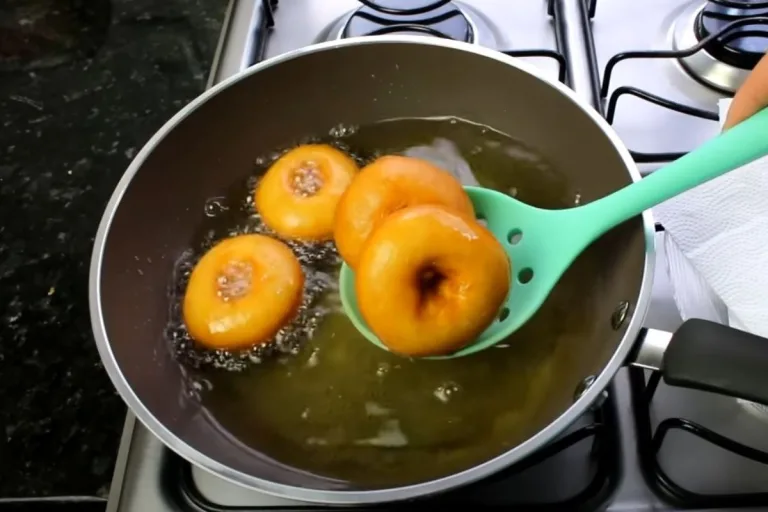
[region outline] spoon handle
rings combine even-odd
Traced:
[[[715,137],[693,151],[647,176],[639,181],[627,186],[612,194],[582,207],[583,220],[591,221],[595,238],[613,227],[666,200],[764,156],[768,154],[768,108],[757,113],[748,119]]]

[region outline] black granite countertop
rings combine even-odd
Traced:
[[[126,166],[138,149],[171,115],[204,89],[228,0],[3,0],[0,4],[0,430],[0,497],[80,495],[106,496],[126,411],[102,367],[91,335],[87,291],[90,251],[103,209]]]

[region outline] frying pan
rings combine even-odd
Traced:
[[[168,342],[169,303],[168,284],[180,255],[185,254],[200,227],[205,200],[221,195],[254,172],[254,158],[340,124],[362,126],[387,119],[453,116],[488,126],[524,143],[544,156],[586,203],[641,178],[630,156],[610,126],[566,87],[542,77],[536,69],[499,53],[472,45],[416,36],[379,36],[319,44],[263,62],[205,92],[172,118],[140,151],[120,181],[104,213],[94,245],[90,277],[90,308],[95,339],[104,365],[119,393],[142,423],[174,451],[191,462],[225,479],[268,493],[302,501],[330,504],[372,504],[424,497],[476,481],[512,465],[549,443],[592,405],[624,363],[661,370],[668,384],[711,390],[763,403],[768,402],[768,341],[715,324],[691,319],[674,336],[641,328],[649,302],[654,261],[654,229],[650,211],[618,227],[590,247],[566,273],[542,312],[509,342],[509,352],[493,351],[411,371],[411,379],[456,375],[473,377],[466,408],[446,423],[437,422],[440,410],[426,406],[412,418],[415,432],[421,419],[431,429],[421,432],[425,445],[454,419],[474,436],[425,447],[368,447],[364,456],[340,444],[326,451],[276,450],[282,438],[257,421],[267,411],[278,417],[289,405],[273,400],[256,385],[218,389],[219,400],[231,401],[224,408],[206,401],[206,386],[189,385],[196,371],[177,359]],[[502,420],[514,425],[511,436],[487,450],[466,455],[466,447],[492,437],[493,431],[471,407],[494,403]],[[367,343],[361,340],[333,353],[333,342],[324,347],[348,368],[359,365],[355,358]],[[411,387],[395,379],[380,392],[394,400],[410,398]],[[327,383],[302,383],[320,407],[335,398],[317,391]],[[317,470],[322,458],[346,464],[343,477]],[[526,176],[532,187],[547,178],[543,172]],[[438,465],[441,471],[415,473],[415,469]],[[350,390],[365,390],[371,383],[362,381]],[[328,428],[345,429],[342,420]]]

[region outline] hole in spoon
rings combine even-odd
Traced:
[[[518,274],[518,280],[521,284],[525,284],[529,282],[533,279],[534,273],[531,268],[523,268]]]
[[[502,322],[508,317],[510,312],[509,308],[505,307],[503,307],[500,312],[498,318],[499,321]]]
[[[512,229],[509,233],[507,237],[508,240],[511,245],[515,245],[519,243],[522,239],[523,234],[521,230],[517,229]]]

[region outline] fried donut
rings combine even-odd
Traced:
[[[316,241],[331,239],[333,235],[334,214],[340,197],[352,181],[358,170],[358,166],[352,158],[332,146],[312,144],[299,146],[283,155],[270,167],[257,186],[255,193],[255,206],[265,224],[283,238]]]
[[[259,234],[249,234],[226,239],[213,247],[203,256],[192,271],[183,300],[183,318],[190,336],[200,345],[213,349],[244,349],[269,341],[278,331],[294,317],[301,302],[304,282],[303,272],[297,259],[289,247],[278,240]]]
[[[391,215],[381,223],[364,245],[355,275],[355,285],[359,311],[369,327],[390,350],[403,355],[417,357],[442,355],[454,352],[473,342],[496,318],[509,290],[511,264],[502,246],[487,229],[473,219],[461,216],[443,206],[421,205],[401,210]]]
[[[337,208],[334,229],[334,239],[340,255],[349,266],[355,269],[364,243],[379,223],[392,213],[406,207],[424,204],[442,205],[470,218],[474,218],[474,211],[471,201],[459,182],[449,173],[424,160],[401,156],[384,156],[364,167],[342,197]]]

